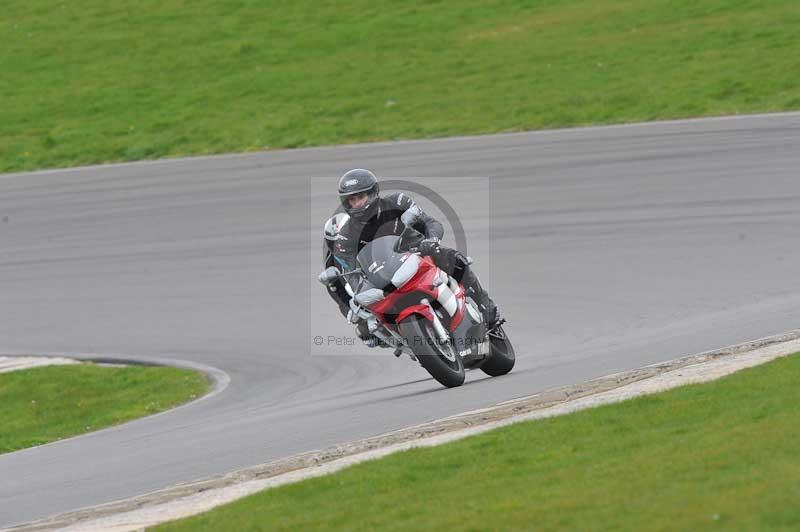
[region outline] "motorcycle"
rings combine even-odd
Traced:
[[[357,255],[357,266],[355,270],[344,273],[331,266],[320,275],[320,281],[328,285],[341,277],[345,282],[345,288],[351,296],[351,321],[366,320],[369,332],[387,347],[394,347],[396,356],[406,354],[421,365],[433,378],[446,387],[458,387],[465,381],[465,369],[479,369],[491,376],[501,376],[511,371],[515,362],[514,349],[502,326],[504,319],[489,331],[477,304],[465,292],[463,285],[435,265],[431,258],[409,251],[402,251],[402,235],[380,237],[366,244]]]

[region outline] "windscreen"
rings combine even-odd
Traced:
[[[395,273],[403,264],[401,259],[405,253],[394,253],[394,246],[400,238],[397,236],[387,236],[378,238],[367,244],[362,248],[357,257],[357,261],[359,265],[364,272],[368,281],[376,288],[385,289],[391,284],[392,277]]]

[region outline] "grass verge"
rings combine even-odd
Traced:
[[[613,530],[695,530],[699,529],[796,530],[800,527],[800,456],[797,452],[800,435],[800,353],[708,384],[695,385],[552,419],[522,423],[435,448],[413,450],[351,467],[339,473],[262,492],[204,514],[157,527],[158,532],[209,530]]]
[[[43,0],[5,0],[0,21],[0,103],[0,171],[6,171],[185,155],[569,126],[709,115],[800,109],[800,38],[800,4],[795,0],[467,0],[461,2],[349,0],[345,2],[218,0],[143,0],[133,3],[86,0],[78,3]]]
[[[9,452],[96,430],[168,409],[200,396],[208,390],[210,384],[203,374],[191,370],[163,367],[103,367],[91,364],[50,366],[0,374],[0,453]]]

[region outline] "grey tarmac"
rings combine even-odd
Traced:
[[[318,451],[305,453],[238,471],[219,477],[180,485],[126,500],[67,513],[13,528],[8,532],[38,532],[57,529],[66,532],[135,532],[166,522],[202,513],[260,491],[336,472],[346,467],[408,449],[440,445],[515,423],[568,414],[584,409],[617,402],[690,384],[706,382],[798,352],[800,348],[800,329],[790,332],[595,379],[589,382],[566,386],[443,419]]]
[[[216,368],[230,383],[213,396],[170,412],[61,442],[0,456],[0,528],[146,493],[184,482],[217,476],[292,455],[381,434],[563,386],[795,329],[800,299],[797,266],[800,255],[800,114],[782,114],[258,153],[0,175],[0,355],[39,353],[85,358],[175,360]],[[490,176],[490,203],[480,220],[470,215],[475,190],[453,187],[445,196],[466,224],[477,270],[504,311],[519,359],[511,375],[493,379],[472,371],[463,387],[446,391],[412,363],[356,345],[349,356],[313,356],[310,338],[346,333],[346,325],[314,279],[321,267],[315,263],[327,207],[317,177],[331,180],[354,165],[371,168],[384,178]]]

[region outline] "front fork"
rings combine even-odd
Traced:
[[[450,336],[448,332],[441,322],[438,316],[427,299],[422,299],[420,303],[428,306],[430,313],[432,317],[432,322],[434,329],[437,334],[439,341],[444,344],[450,342]]]
[[[412,350],[408,345],[405,339],[399,332],[385,327],[373,316],[369,321],[369,331],[386,343],[395,347],[395,353],[398,357],[403,351],[413,360],[417,360]],[[429,300],[424,299],[419,302],[428,307],[430,316],[432,317],[431,322],[440,342],[446,344],[451,342],[450,335],[438,316],[431,306]],[[428,319],[428,318],[422,315],[422,319]]]

